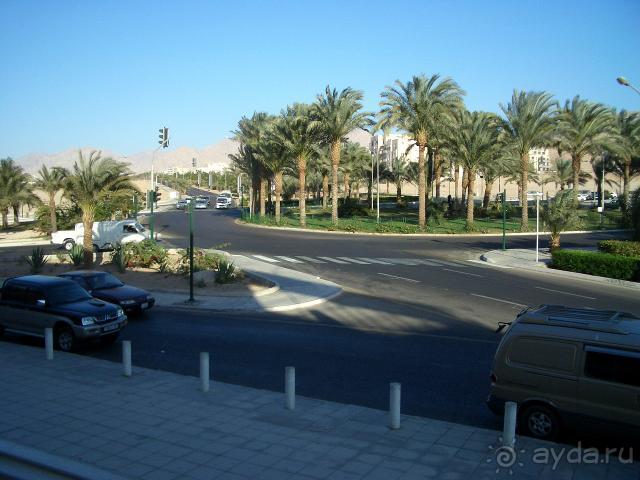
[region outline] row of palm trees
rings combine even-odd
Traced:
[[[526,207],[528,182],[535,174],[529,156],[530,150],[543,147],[556,148],[563,162],[570,161],[571,178],[560,185],[571,184],[577,200],[577,188],[586,173],[581,171],[583,159],[606,157],[619,166],[623,179],[623,207],[628,205],[633,162],[640,156],[640,113],[615,110],[598,103],[575,97],[561,106],[548,92],[514,91],[508,104],[500,104],[501,114],[467,111],[463,101],[464,91],[453,79],[420,75],[405,82],[397,81],[381,93],[380,110],[375,114],[363,111],[362,92],[349,88],[339,91],[328,86],[312,104],[293,104],[274,116],[261,112],[241,119],[234,134],[240,145],[238,152],[230,156],[235,167],[250,176],[254,200],[260,201],[260,213],[263,213],[269,178],[275,182],[276,222],[280,221],[280,201],[283,174],[297,174],[301,226],[306,226],[307,171],[309,166],[323,176],[324,207],[328,196],[326,188],[331,181],[332,221],[338,222],[339,173],[341,169],[346,184],[350,181],[348,168],[339,168],[347,158],[342,152],[348,148],[347,135],[356,129],[365,129],[371,133],[397,131],[407,134],[418,151],[418,162],[413,172],[404,172],[401,163],[395,164],[395,178],[407,177],[418,184],[418,222],[421,229],[426,226],[427,201],[431,178],[435,181],[436,196],[439,196],[440,181],[444,167],[452,164],[456,173],[462,168],[462,186],[467,205],[467,224],[473,225],[473,191],[476,174],[482,174],[490,191],[490,185],[496,178],[504,176],[518,183],[520,204]],[[521,230],[528,231],[528,209],[522,208]],[[427,157],[435,174],[426,175]]]
[[[18,213],[21,205],[36,206],[42,202],[34,193],[34,189],[47,193],[52,233],[57,231],[56,199],[61,191],[65,199],[79,207],[82,213],[82,221],[84,229],[83,245],[85,266],[91,266],[93,259],[93,246],[92,231],[97,209],[106,202],[112,202],[119,197],[129,198],[138,191],[131,182],[131,174],[127,164],[108,158],[102,158],[99,152],[93,151],[87,156],[78,151],[78,159],[70,170],[59,167],[48,168],[43,165],[34,179],[10,158],[0,160],[0,211],[2,215],[2,227],[7,229],[9,209],[13,209],[14,224],[18,224]]]

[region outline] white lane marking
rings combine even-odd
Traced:
[[[335,258],[319,256],[318,258],[334,263],[343,264],[347,264],[350,262],[346,262],[341,260],[333,259]]]
[[[391,265],[391,263],[379,260],[379,259],[364,257],[357,257],[360,259],[367,262],[377,264],[387,265]]]
[[[323,264],[327,262],[320,260],[311,257],[303,256],[297,256],[297,258],[314,263]]]
[[[280,261],[265,256],[259,255],[251,255],[254,257],[260,260],[262,260],[271,263],[280,263]]]
[[[275,256],[275,258],[278,258],[288,262],[295,263],[305,263],[301,261],[290,257],[284,256]]]
[[[398,264],[403,265],[414,266],[419,265],[419,262],[415,260],[410,259],[398,258],[381,258],[381,260],[390,262],[392,264]]]
[[[444,268],[441,270],[452,272],[470,276],[479,277],[484,277],[481,275],[472,273],[464,272],[456,270],[445,268]]]
[[[420,281],[403,277],[393,275],[382,273],[377,273],[380,275],[393,278],[402,280],[414,283],[420,283]]]
[[[596,298],[594,297],[587,296],[568,292],[559,290],[536,286],[535,288],[538,289],[568,295],[578,297],[592,300],[596,300]]]
[[[367,265],[371,263],[367,262],[352,258],[348,257],[336,257],[339,259],[345,260],[345,261],[357,264],[361,264],[363,265],[367,264]]]
[[[421,260],[416,260],[420,262],[420,264],[428,266],[443,266],[435,261],[419,259]]]
[[[477,297],[491,300],[499,302],[518,306],[525,307],[526,305],[518,303],[492,297],[471,293],[470,295]]]

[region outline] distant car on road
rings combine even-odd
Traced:
[[[581,201],[586,201],[588,200],[590,195],[591,195],[591,192],[587,190],[580,190],[578,193],[578,200]]]
[[[194,206],[195,209],[204,209],[208,208],[208,204],[209,205],[206,199],[202,199],[198,198],[199,199],[196,199]]]
[[[201,202],[206,202],[207,207],[210,206],[211,202],[211,200],[210,196],[206,195],[198,195],[196,198],[196,202],[200,201]]]
[[[142,289],[124,284],[123,282],[113,275],[107,272],[87,270],[78,270],[64,273],[59,275],[59,277],[66,278],[74,281],[88,292],[94,297],[120,306],[127,313],[135,313],[139,314],[153,307],[155,300],[153,296],[148,292]]]
[[[216,200],[216,204],[215,207],[217,209],[227,209],[230,207],[231,203],[231,199],[227,197],[223,196],[219,196]]]
[[[0,301],[0,335],[5,331],[39,337],[44,337],[45,328],[52,328],[55,346],[62,351],[71,351],[81,341],[99,340],[110,343],[116,340],[120,331],[127,325],[127,317],[121,307],[92,297],[89,293],[74,281],[63,278],[39,275],[30,275],[7,279],[3,284]]]
[[[176,209],[182,210],[187,208],[189,203],[187,199],[179,199],[176,203]]]
[[[118,244],[134,243],[138,243],[148,238],[148,233],[142,225],[135,220],[121,220],[119,221],[101,221],[93,223],[92,232],[92,239],[94,251],[107,250],[114,249]],[[82,223],[76,223],[73,230],[62,230],[52,233],[51,244],[60,245],[66,250],[71,250],[75,244],[83,244],[84,231],[84,227]]]

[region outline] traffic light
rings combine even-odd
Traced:
[[[161,198],[161,192],[159,191],[159,187],[156,186],[155,189],[154,193],[153,191],[154,197],[154,201],[157,203]]]
[[[162,127],[164,128],[159,129],[159,138],[158,142],[161,146],[163,148],[167,148],[169,144],[169,136],[168,131],[170,130],[166,127]]]

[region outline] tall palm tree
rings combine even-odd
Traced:
[[[126,191],[135,192],[135,188],[131,182],[128,164],[116,161],[110,158],[102,158],[100,152],[93,151],[86,157],[79,150],[78,158],[66,179],[64,187],[65,193],[82,211],[84,262],[85,267],[90,268],[93,261],[93,247],[92,230],[97,206],[108,196]]]
[[[346,141],[346,135],[357,129],[364,129],[373,123],[370,113],[362,111],[362,92],[354,90],[348,87],[339,92],[327,86],[324,94],[318,95],[316,101],[312,107],[312,115],[314,119],[312,123],[312,128],[317,129],[322,143],[329,145],[332,164],[332,224],[338,224],[338,170],[340,159],[341,142]]]
[[[456,116],[457,126],[450,131],[448,138],[448,144],[454,155],[464,167],[468,177],[467,213],[466,228],[472,231],[474,224],[474,199],[473,195],[475,178],[479,170],[493,161],[499,148],[500,124],[498,117],[493,114],[482,112],[469,112],[461,109]]]
[[[49,206],[50,213],[51,233],[56,232],[57,230],[56,206],[56,202],[55,198],[57,193],[64,188],[65,177],[69,174],[66,169],[59,167],[53,167],[52,169],[48,169],[46,165],[43,165],[38,172],[38,176],[35,183],[35,188],[42,190],[48,194]]]
[[[402,203],[402,187],[405,182],[411,181],[414,173],[411,168],[411,164],[407,159],[406,154],[404,154],[394,159],[384,173],[386,177],[393,181],[396,187],[396,204],[399,205]]]
[[[393,126],[409,134],[418,148],[418,161],[419,221],[420,228],[425,228],[426,222],[425,150],[429,144],[430,136],[435,133],[440,117],[450,115],[462,105],[462,97],[465,93],[453,79],[445,78],[440,81],[440,76],[436,74],[430,77],[422,75],[414,77],[405,84],[396,79],[395,86],[387,86],[381,95],[382,99],[380,103],[383,124],[387,126]]]
[[[19,222],[19,210],[21,205],[26,205],[33,206],[39,203],[38,197],[34,195],[29,175],[24,172],[23,168],[15,163],[13,159],[9,158],[0,160],[0,211],[2,215],[2,228],[6,229],[8,226],[8,216],[10,209],[13,211],[13,222],[16,226]]]
[[[630,193],[631,168],[634,157],[640,157],[640,112],[630,112],[623,110],[617,114],[615,124],[616,136],[616,140],[610,148],[614,154],[621,159],[623,178],[623,196],[622,207],[626,211],[629,205]]]
[[[298,103],[288,107],[281,114],[281,120],[278,124],[276,132],[277,139],[295,160],[298,172],[299,196],[300,224],[301,228],[306,226],[306,203],[307,191],[306,186],[307,164],[310,159],[317,149],[317,129],[312,121],[310,105]]]
[[[528,231],[528,206],[527,196],[528,176],[530,165],[529,152],[532,148],[546,145],[551,142],[556,123],[556,104],[551,94],[544,92],[527,92],[514,90],[511,101],[507,105],[499,104],[506,118],[504,127],[507,134],[520,159],[520,202],[522,206],[521,231]]]
[[[601,104],[593,103],[576,96],[571,101],[567,101],[558,116],[557,133],[561,151],[567,152],[571,157],[572,163],[573,185],[578,185],[582,161],[587,156],[594,156],[601,150],[603,145],[611,138],[614,120],[611,110]],[[578,189],[574,187],[573,192],[577,201]]]

